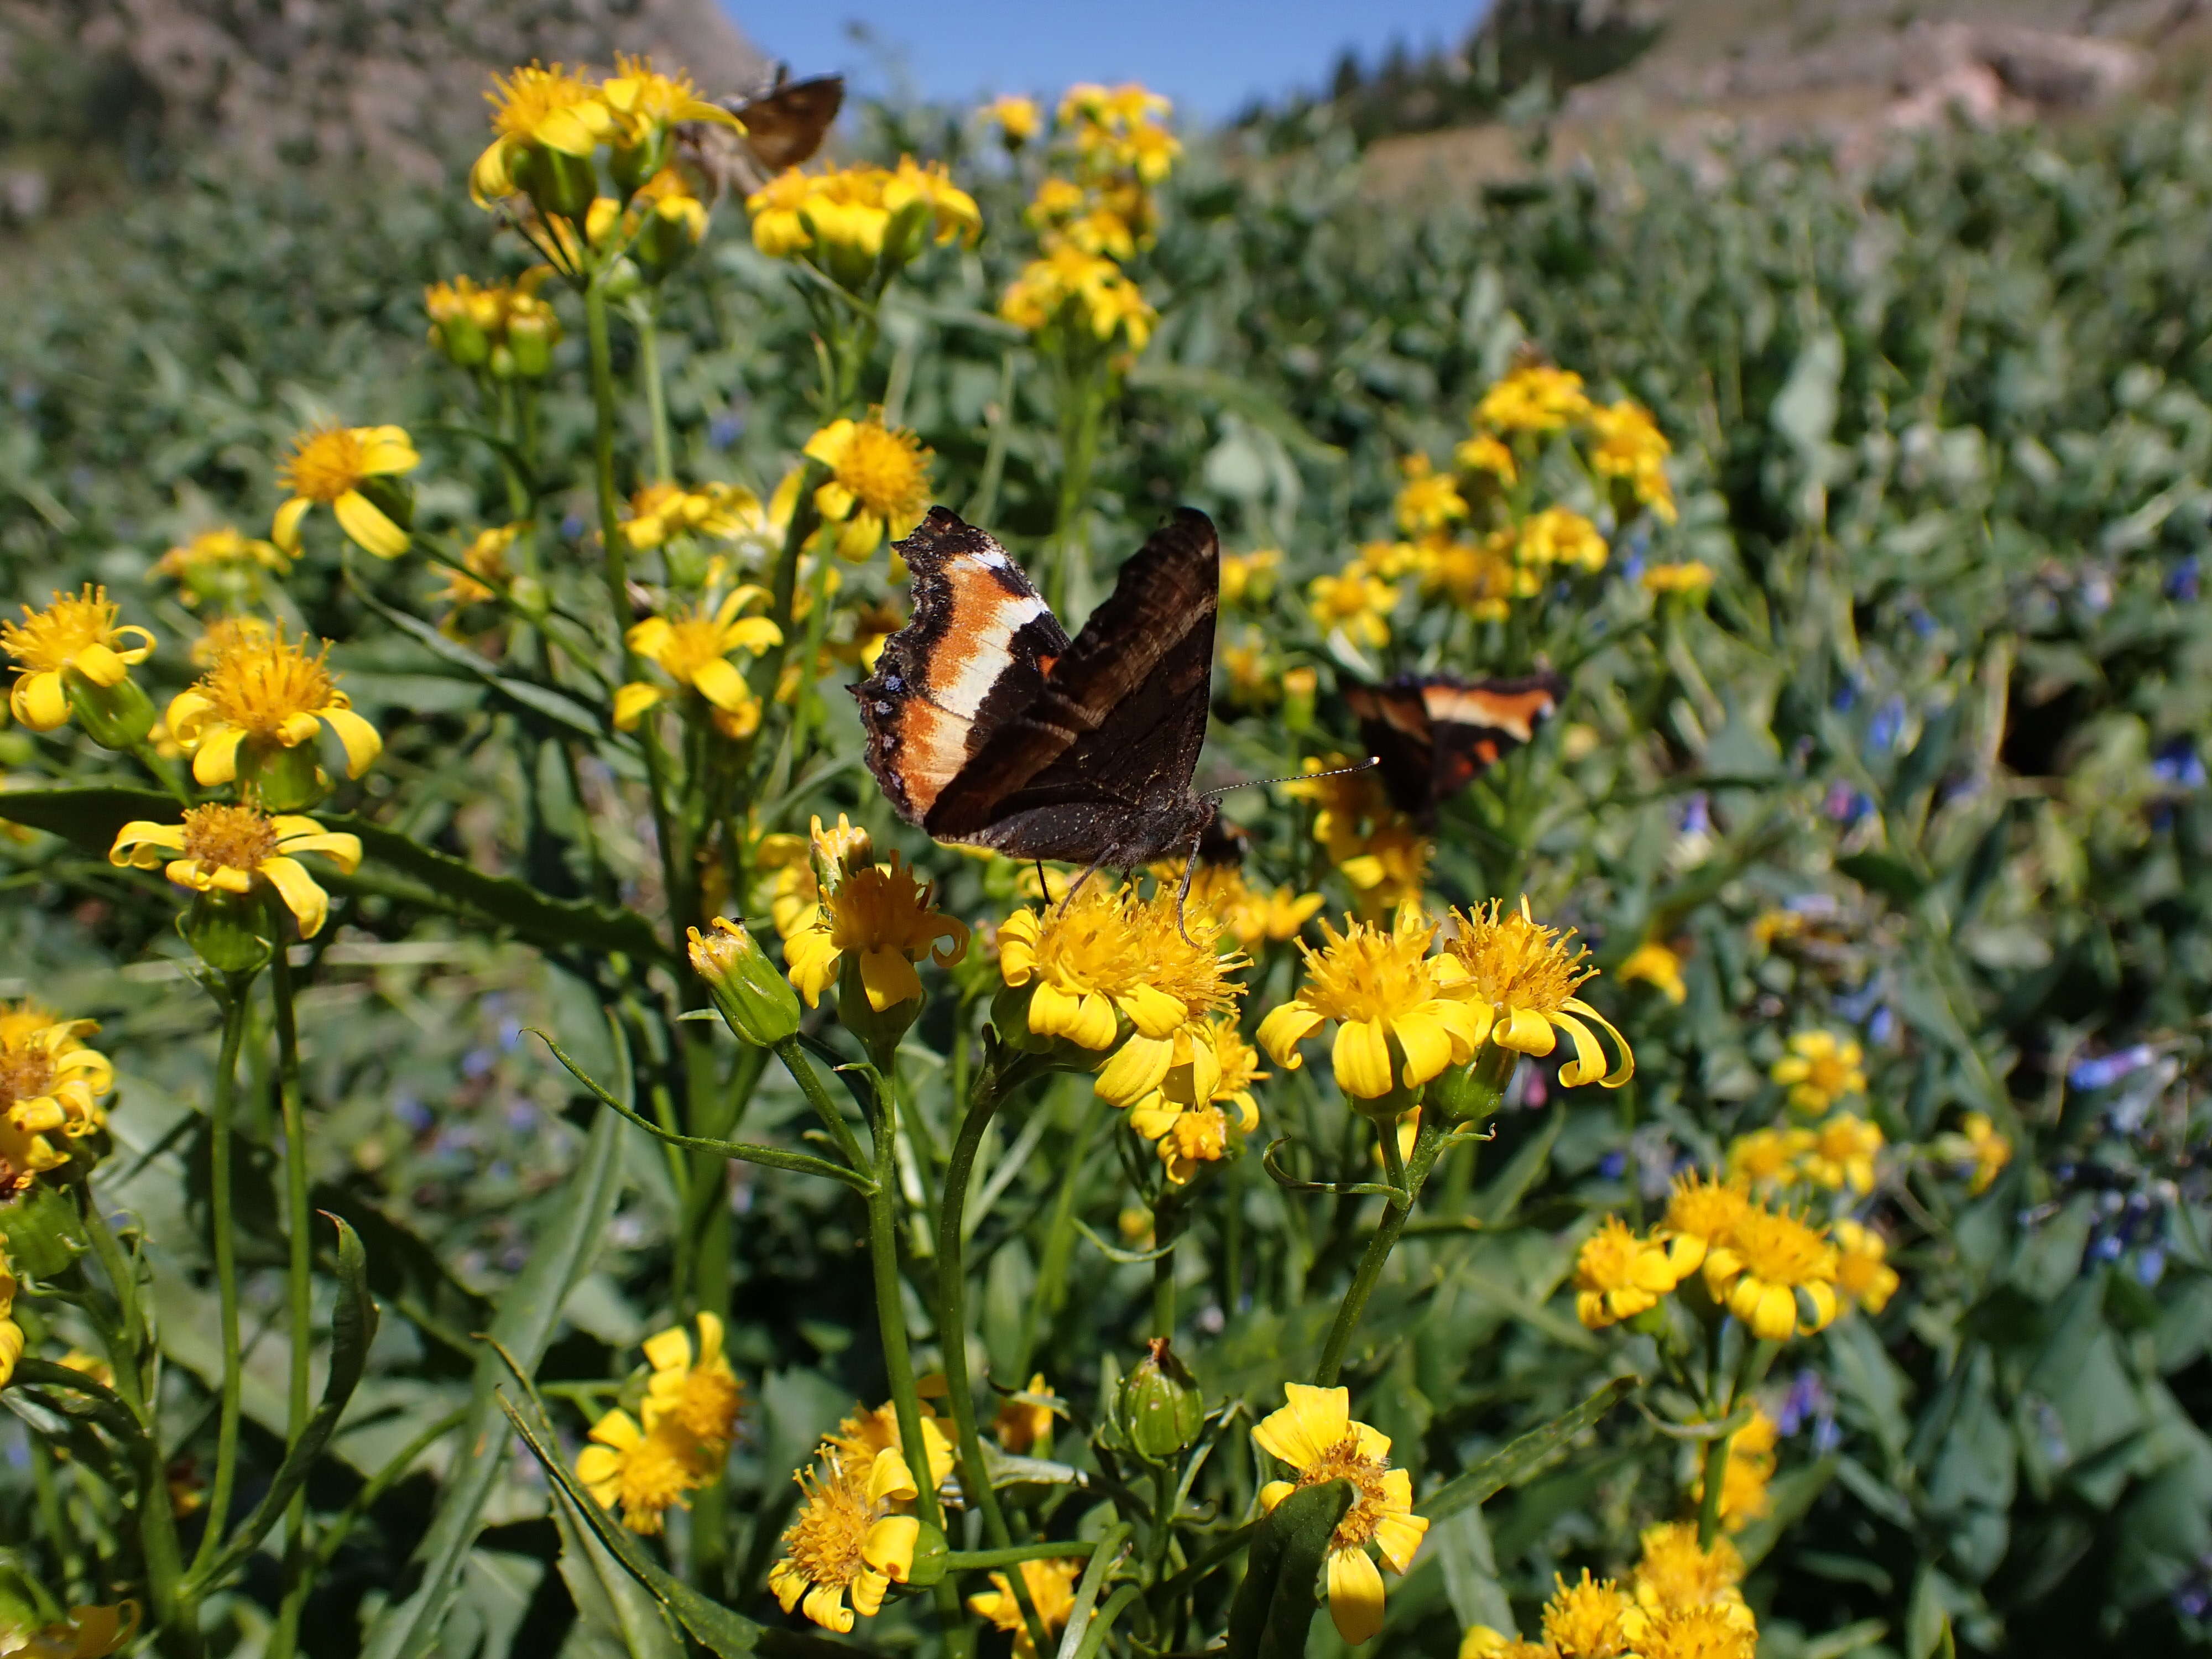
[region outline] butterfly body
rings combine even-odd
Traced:
[[[1437,808],[1512,750],[1526,744],[1565,696],[1565,684],[1556,674],[1540,672],[1522,678],[1470,680],[1449,674],[1400,677],[1382,685],[1346,687],[1346,702],[1360,723],[1362,742],[1380,761],[1383,781],[1395,805],[1424,823],[1432,820]]]
[[[1206,515],[1185,509],[1124,565],[1113,593],[1072,641],[1021,569],[992,537],[938,507],[898,549],[914,575],[914,619],[887,641],[872,678],[853,688],[867,734],[867,763],[897,812],[938,840],[988,847],[1013,857],[1128,868],[1191,850],[1218,810],[1191,787],[1206,726],[1218,583],[1218,543]]]

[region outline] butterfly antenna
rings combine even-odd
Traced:
[[[1380,764],[1379,757],[1371,756],[1356,764],[1328,770],[1243,781],[1204,793],[1200,798],[1209,802],[1237,789],[1253,787],[1267,787],[1279,784],[1354,774],[1375,768]]]

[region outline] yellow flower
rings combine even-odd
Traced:
[[[1754,1659],[1758,1645],[1756,1623],[1747,1607],[1739,1603],[1720,1603],[1651,1613],[1638,1607],[1624,1617],[1624,1629],[1634,1643],[1638,1659]]]
[[[12,1306],[17,1282],[4,1251],[0,1251],[0,1386],[4,1386],[11,1377],[25,1346],[25,1337],[21,1327],[12,1317]],[[0,1245],[5,1245],[5,1236],[0,1234]]]
[[[311,778],[273,780],[265,775],[282,752],[308,744],[326,726],[346,750],[348,776],[360,777],[381,753],[382,739],[373,725],[352,710],[349,699],[336,688],[326,664],[328,643],[311,656],[303,640],[288,640],[279,627],[261,636],[240,631],[220,651],[199,680],[170,702],[164,720],[179,745],[192,757],[194,780],[207,787],[245,779],[285,806],[302,805],[314,792]]]
[[[1557,565],[1577,566],[1592,573],[1603,568],[1609,556],[1604,538],[1590,520],[1570,509],[1554,507],[1540,510],[1522,523],[1515,555],[1519,562],[1541,569]]]
[[[461,553],[460,569],[447,571],[447,586],[435,598],[455,607],[489,601],[510,584],[514,577],[506,556],[518,538],[531,526],[526,520],[481,530]]]
[[[747,200],[756,246],[770,258],[803,257],[842,285],[853,290],[872,287],[892,268],[919,252],[923,237],[932,233],[940,243],[959,237],[972,242],[981,230],[980,213],[972,197],[952,184],[941,164],[923,165],[902,156],[896,170],[863,165],[811,175],[793,169],[771,180]],[[897,243],[888,241],[895,222],[902,228]]]
[[[875,1013],[921,999],[924,993],[915,965],[927,956],[940,967],[950,967],[964,956],[969,939],[966,925],[933,908],[934,886],[920,881],[896,851],[889,866],[872,865],[852,871],[833,888],[825,888],[813,921],[786,938],[787,975],[811,1007],[817,1006],[823,992],[836,981],[846,954],[853,953],[866,1001]]]
[[[910,1499],[919,1495],[904,1451],[894,1403],[887,1403],[872,1412],[863,1408],[841,1421],[837,1432],[828,1438],[830,1444],[845,1455],[866,1462],[872,1492],[897,1499]],[[933,1486],[941,1486],[953,1468],[953,1452],[939,1421],[926,1400],[921,1402],[921,1428]],[[921,1391],[928,1393],[933,1379],[924,1378]],[[943,1378],[933,1379],[941,1392]]]
[[[1001,1400],[996,1416],[994,1431],[1002,1447],[1011,1454],[1026,1455],[1051,1436],[1055,1424],[1051,1390],[1042,1372],[1034,1373],[1024,1389]]]
[[[1664,995],[1670,1003],[1679,1006],[1686,1002],[1687,992],[1682,975],[1683,957],[1665,945],[1654,940],[1645,940],[1620,964],[1616,972],[1622,981],[1644,981]]]
[[[1221,560],[1219,603],[1225,608],[1249,603],[1260,605],[1271,596],[1284,555],[1277,549],[1263,549],[1240,555],[1224,555]]]
[[[690,532],[707,538],[725,540],[763,534],[767,519],[757,495],[741,485],[712,482],[690,489],[666,483],[647,485],[632,495],[629,516],[623,523],[623,539],[630,548],[642,550],[659,546],[673,534]]]
[[[1679,1278],[1663,1243],[1638,1237],[1618,1216],[1609,1216],[1580,1248],[1575,1269],[1576,1307],[1578,1319],[1587,1328],[1596,1329],[1638,1315],[1656,1305],[1660,1297],[1673,1290]]]
[[[1031,1604],[1048,1638],[1066,1628],[1074,1609],[1076,1580],[1080,1577],[1085,1563],[1072,1557],[1025,1560],[1018,1567]],[[995,1572],[989,1576],[994,1589],[969,1597],[969,1610],[990,1621],[998,1630],[1012,1633],[1012,1651],[1018,1659],[1037,1659],[1037,1651],[1006,1574]]]
[[[1638,580],[1644,590],[1658,594],[1678,594],[1692,597],[1700,596],[1711,589],[1716,575],[1711,568],[1702,562],[1695,560],[1680,562],[1655,564],[1645,568]]]
[[[769,618],[740,614],[769,597],[764,588],[745,584],[731,591],[710,613],[708,598],[673,617],[652,617],[629,629],[624,637],[629,650],[657,665],[679,687],[694,690],[709,705],[715,726],[726,736],[738,740],[757,730],[762,706],[728,656],[740,649],[755,657],[782,643],[782,631]],[[645,713],[669,696],[665,688],[648,682],[629,682],[617,690],[613,713],[617,729],[634,730]]]
[[[204,671],[225,655],[252,645],[264,644],[276,634],[276,624],[252,613],[211,618],[190,647],[189,657],[194,667]],[[174,747],[169,756],[173,758],[184,753],[181,747]],[[159,728],[166,734],[166,721]]]
[[[903,155],[884,183],[884,204],[895,216],[918,204],[922,208],[930,231],[939,245],[958,239],[973,246],[981,231],[981,212],[973,197],[952,183],[944,162],[920,163]]]
[[[180,824],[165,825],[142,820],[124,825],[109,854],[111,864],[150,869],[161,863],[169,881],[198,893],[249,894],[258,879],[266,879],[296,919],[302,938],[313,938],[327,919],[328,896],[299,859],[310,852],[325,856],[344,874],[357,869],[362,854],[358,836],[326,831],[311,817],[294,816],[269,817],[250,805],[208,805],[186,809]]]
[[[842,525],[835,544],[839,556],[854,562],[868,558],[888,534],[900,538],[913,527],[929,507],[931,452],[908,430],[886,428],[877,411],[863,422],[842,417],[816,433],[805,446],[805,453],[829,468],[831,477],[816,490],[815,505],[827,522]]]
[[[138,1602],[127,1600],[108,1606],[80,1606],[70,1608],[66,1620],[33,1630],[0,1634],[0,1641],[9,1644],[0,1649],[12,1659],[103,1659],[131,1644],[137,1633],[142,1615]]]
[[[1580,375],[1542,364],[1516,370],[1486,391],[1473,415],[1476,426],[1508,433],[1523,432],[1540,434],[1558,432],[1589,417],[1592,407]]]
[[[1887,1241],[1880,1232],[1856,1220],[1846,1218],[1835,1221],[1831,1230],[1836,1249],[1836,1288],[1844,1297],[1869,1314],[1879,1314],[1900,1285],[1899,1274],[1886,1262]]]
[[[1002,94],[983,109],[983,117],[997,126],[1009,148],[1019,149],[1034,138],[1042,128],[1042,115],[1036,103],[1029,97]]]
[[[1792,1184],[1798,1172],[1796,1160],[1805,1141],[1802,1133],[1769,1127],[1747,1133],[1730,1141],[1726,1164],[1730,1178],[1759,1188]]]
[[[1972,1163],[1972,1173],[1969,1184],[1969,1193],[1978,1195],[1986,1191],[2013,1157],[2010,1139],[1997,1132],[1991,1119],[1985,1113],[1968,1112],[1963,1121],[1964,1136],[1952,1135],[1941,1138],[1945,1152],[1957,1161]]]
[[[1808,932],[1810,925],[1808,918],[1802,912],[1784,908],[1767,908],[1753,920],[1748,931],[1754,942],[1765,949],[1771,949],[1777,942],[1797,939]]]
[[[1516,1636],[1510,1637],[1491,1626],[1478,1625],[1468,1627],[1457,1650],[1457,1659],[1559,1659],[1556,1651],[1545,1644],[1528,1642]]]
[[[1401,910],[1389,933],[1374,925],[1350,921],[1342,935],[1323,921],[1324,947],[1317,951],[1300,943],[1307,975],[1295,1000],[1271,1010],[1259,1026],[1258,1041],[1277,1064],[1295,1071],[1303,1062],[1297,1046],[1330,1020],[1339,1022],[1331,1060],[1338,1085],[1347,1095],[1363,1101],[1389,1097],[1399,1085],[1408,1090],[1424,1085],[1451,1066],[1467,1062],[1480,1045],[1487,1022],[1464,994],[1465,969],[1454,957],[1429,957],[1426,953],[1437,930],[1409,906]]]
[[[65,1368],[77,1371],[104,1387],[113,1388],[114,1372],[112,1364],[82,1349],[72,1348],[64,1353],[58,1363]]]
[[[1322,575],[1312,580],[1308,586],[1309,609],[1316,625],[1327,632],[1340,629],[1355,644],[1377,649],[1388,644],[1391,636],[1389,618],[1399,599],[1398,588],[1372,575],[1356,562],[1337,575]]]
[[[1206,949],[1194,950],[1176,934],[1171,894],[1143,902],[1132,887],[1109,891],[1091,882],[1070,902],[1052,904],[1042,914],[1026,908],[1010,915],[998,932],[1001,977],[1008,988],[1028,990],[1027,1029],[1037,1036],[1063,1038],[1096,1052],[1111,1048],[1124,1037],[1121,1020],[1129,1021],[1131,1040],[1147,1043],[1127,1073],[1151,1081],[1127,1090],[1131,1097],[1156,1085],[1170,1064],[1172,1038],[1187,1020],[1224,1006],[1231,994],[1222,976],[1221,959]]]
[[[1187,908],[1217,918],[1242,950],[1248,952],[1266,943],[1287,941],[1298,936],[1305,923],[1319,912],[1325,900],[1317,893],[1300,894],[1286,884],[1266,893],[1255,892],[1247,884],[1240,869],[1231,865],[1203,866],[1195,872]]]
[[[697,1316],[697,1344],[696,1362],[690,1334],[680,1326],[659,1332],[645,1341],[642,1351],[652,1369],[642,1411],[645,1422],[652,1430],[672,1425],[696,1447],[702,1475],[718,1468],[735,1438],[738,1419],[743,1405],[743,1389],[723,1352],[723,1323],[715,1315],[703,1312]]]
[[[1027,264],[1009,286],[1000,301],[1000,315],[1017,325],[1035,333],[1060,320],[1082,327],[1102,345],[1122,333],[1131,351],[1144,349],[1158,315],[1138,288],[1113,261],[1067,239],[1060,239],[1046,249],[1043,257]]]
[[[154,648],[154,636],[142,627],[116,625],[117,606],[107,599],[104,587],[87,583],[76,595],[54,592],[47,606],[39,611],[22,605],[23,622],[0,620],[0,644],[15,661],[18,672],[9,697],[14,716],[33,731],[52,731],[64,724],[70,716],[69,686],[74,683],[82,690],[103,690],[125,683],[130,668],[145,660]]]
[[[1731,1439],[1724,1465],[1718,1510],[1724,1526],[1733,1533],[1767,1513],[1771,1504],[1768,1487],[1776,1467],[1775,1448],[1778,1438],[1778,1425],[1755,1405],[1753,1418]],[[1702,1472],[1691,1487],[1692,1503],[1700,1503],[1705,1492]]]
[[[1331,1617],[1342,1639],[1357,1645],[1370,1639],[1381,1630],[1385,1599],[1384,1583],[1366,1547],[1371,1542],[1394,1573],[1408,1571],[1430,1522],[1412,1512],[1411,1475],[1389,1466],[1389,1439],[1369,1425],[1349,1419],[1347,1389],[1285,1384],[1286,1405],[1256,1425],[1252,1437],[1260,1448],[1292,1468],[1297,1479],[1269,1482],[1258,1495],[1262,1510],[1269,1512],[1297,1489],[1338,1480],[1348,1480],[1354,1492],[1352,1504],[1335,1528],[1325,1561]]]
[[[699,97],[694,82],[684,73],[671,75],[654,70],[649,57],[616,53],[617,74],[603,82],[598,94],[611,116],[616,130],[611,136],[612,141],[629,149],[650,149],[675,124],[707,121],[741,131],[744,125],[729,110]]]
[[[1775,1083],[1788,1088],[1790,1105],[1808,1115],[1826,1112],[1844,1097],[1863,1092],[1867,1086],[1863,1049],[1857,1042],[1825,1030],[1797,1033],[1789,1039],[1788,1054],[1772,1066],[1769,1075]]]
[[[106,1127],[106,1114],[98,1101],[114,1089],[113,1068],[107,1058],[79,1041],[99,1029],[91,1020],[63,1020],[34,1004],[25,1001],[0,1007],[0,1159],[9,1179],[0,1182],[0,1188],[69,1163],[70,1152],[47,1138],[58,1133],[65,1142],[88,1137]]]
[[[556,63],[549,68],[534,62],[503,77],[495,76],[487,98],[493,106],[494,140],[472,164],[470,175],[471,196],[481,206],[514,193],[536,181],[532,175],[548,166],[550,154],[587,163],[600,141],[611,134],[616,119],[598,88],[581,75]]]
[[[1590,407],[1585,417],[1595,442],[1590,456],[1592,466],[1600,476],[1621,481],[1635,500],[1650,507],[1654,516],[1668,525],[1676,521],[1677,513],[1672,489],[1663,465],[1672,448],[1647,410],[1630,399],[1612,404]]]
[[[280,550],[295,556],[300,547],[300,525],[308,511],[316,505],[331,506],[343,532],[355,544],[375,556],[390,560],[406,551],[411,542],[399,493],[380,481],[414,470],[420,459],[406,432],[396,425],[368,428],[325,427],[295,437],[292,455],[278,470],[278,483],[290,493],[275,516],[270,538]]]
[[[1716,1539],[1710,1551],[1700,1547],[1694,1522],[1663,1522],[1645,1529],[1641,1535],[1642,1554],[1632,1572],[1631,1585],[1638,1607],[1651,1614],[1710,1606],[1742,1606],[1740,1584],[1747,1569],[1741,1553],[1724,1537]]]
[[[1269,1075],[1257,1070],[1258,1054],[1239,1034],[1232,1020],[1188,1024],[1174,1038],[1170,1064],[1157,1087],[1129,1105],[1131,1128],[1153,1142],[1171,1183],[1187,1183],[1200,1164],[1226,1158],[1233,1134],[1249,1133],[1257,1127],[1260,1116],[1251,1085]]]
[[[1821,1330],[1836,1317],[1837,1251],[1820,1233],[1798,1218],[1752,1204],[1736,1220],[1727,1240],[1707,1254],[1702,1266],[1709,1287],[1760,1340],[1778,1341]]]
[[[1496,899],[1471,913],[1453,912],[1455,929],[1446,945],[1447,955],[1462,967],[1459,994],[1471,1001],[1478,1016],[1474,1043],[1493,1042],[1500,1048],[1540,1057],[1549,1055],[1556,1046],[1555,1030],[1568,1036],[1577,1057],[1559,1071],[1559,1082],[1569,1088],[1594,1081],[1607,1088],[1618,1088],[1633,1076],[1633,1056],[1621,1034],[1590,1006],[1573,994],[1598,970],[1583,965],[1589,953],[1580,945],[1568,950],[1569,932],[1534,923],[1525,895],[1518,912],[1506,912]],[[1618,1066],[1608,1072],[1591,1024],[1602,1028],[1620,1055]]]
[[[798,1607],[817,1626],[842,1633],[851,1631],[856,1616],[874,1617],[890,1584],[909,1577],[921,1526],[913,1516],[895,1512],[896,1498],[876,1481],[876,1462],[849,1459],[839,1448],[823,1447],[817,1468],[793,1474],[804,1494],[793,1519],[782,1535],[783,1554],[769,1571],[769,1586],[787,1613]]]
[[[1488,433],[1478,433],[1457,444],[1453,455],[1455,466],[1465,473],[1487,473],[1506,485],[1518,482],[1518,465],[1510,446]]]
[[[1875,1179],[1875,1159],[1886,1142],[1879,1127],[1850,1113],[1840,1113],[1806,1134],[1797,1164],[1806,1180],[1832,1190],[1846,1188],[1861,1195],[1871,1191]]]
[[[1613,1659],[1632,1652],[1623,1621],[1636,1604],[1613,1579],[1593,1582],[1585,1568],[1578,1583],[1571,1585],[1555,1574],[1555,1593],[1543,1610],[1543,1629],[1546,1640],[1563,1659]]]
[[[1512,560],[1513,532],[1496,531],[1479,543],[1464,542],[1444,533],[1431,534],[1413,545],[1415,568],[1424,595],[1444,594],[1477,621],[1503,621],[1510,615],[1513,599],[1533,597],[1542,590],[1539,573]]]
[[[624,1410],[608,1411],[590,1430],[588,1444],[578,1456],[576,1475],[602,1507],[611,1510],[619,1504],[624,1526],[644,1535],[660,1533],[667,1508],[684,1504],[690,1491],[697,1484],[695,1445],[672,1422],[645,1429]]]
[[[1401,487],[1395,506],[1395,519],[1401,530],[1410,536],[1441,530],[1468,516],[1468,506],[1450,474],[1437,472],[1428,455],[1417,453],[1402,458],[1399,466],[1407,482]]]
[[[1749,1200],[1741,1186],[1722,1182],[1717,1178],[1692,1174],[1676,1177],[1666,1212],[1653,1237],[1665,1245],[1678,1281],[1702,1266],[1710,1253],[1729,1242],[1737,1224],[1749,1208]]]
[[[236,604],[252,603],[260,598],[259,572],[287,573],[292,560],[270,542],[247,538],[234,526],[227,526],[198,533],[187,542],[168,548],[149,574],[177,580],[183,586],[179,597],[187,606],[195,606],[211,597]]]

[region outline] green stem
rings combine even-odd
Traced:
[[[1057,1559],[1088,1559],[1098,1548],[1095,1543],[1081,1540],[1042,1540],[1000,1549],[949,1552],[945,1559],[948,1571],[980,1571],[1013,1566],[1028,1560]]]
[[[649,301],[641,301],[632,313],[637,332],[640,355],[640,374],[647,399],[650,425],[653,476],[656,482],[673,483],[672,447],[655,312]]]
[[[869,1167],[870,1159],[864,1154],[851,1127],[825,1088],[796,1036],[775,1045],[774,1049],[853,1169],[860,1170]]]
[[[601,276],[594,276],[585,289],[590,374],[594,404],[594,481],[603,544],[602,576],[610,607],[609,620],[619,631],[629,610],[626,588],[626,542],[620,521],[614,466],[616,402],[606,296]]]
[[[1027,1376],[1037,1346],[1045,1340],[1065,1298],[1065,1288],[1075,1239],[1074,1213],[1079,1184],[1087,1170],[1087,1153],[1108,1109],[1090,1090],[1085,1090],[1078,1106],[1079,1125],[1054,1196],[1038,1267],[1036,1285],[1025,1310],[1016,1376]]]
[[[204,1534],[191,1566],[194,1577],[202,1574],[216,1553],[226,1527],[234,1486],[240,1415],[242,1366],[233,1193],[233,1133],[236,1064],[244,1034],[251,974],[226,975],[222,1031],[210,1114],[210,1213],[220,1303],[219,1331],[223,1358],[216,1455]]]
[[[1735,1437],[1734,1431],[1709,1442],[1706,1448],[1703,1472],[1703,1492],[1698,1516],[1698,1542],[1700,1549],[1711,1551],[1719,1528],[1721,1500],[1729,1449]]]
[[[300,1070],[293,981],[284,944],[289,915],[272,893],[268,901],[269,922],[276,944],[270,959],[273,1008],[279,1054],[279,1092],[284,1142],[288,1243],[288,1306],[290,1347],[286,1443],[289,1450],[304,1431],[312,1411],[310,1364],[313,1340],[313,1251],[306,1127]],[[311,1582],[307,1493],[303,1486],[288,1507],[283,1589],[277,1626],[266,1651],[270,1659],[289,1659],[296,1646],[299,1620]]]
[[[1334,1387],[1346,1352],[1368,1301],[1436,1159],[1442,1141],[1441,1110],[1424,1111],[1410,1159],[1400,1160],[1395,1123],[1379,1123],[1386,1167],[1399,1194],[1386,1200],[1385,1212],[1368,1244],[1328,1336],[1315,1376],[1316,1386]]]
[[[1024,1054],[994,1047],[951,1149],[941,1191],[938,1216],[939,1336],[948,1394],[958,1437],[962,1488],[969,1505],[981,1511],[986,1537],[994,1547],[1007,1548],[1012,1541],[1003,1511],[988,1479],[967,1366],[963,1221],[968,1189],[983,1137],[1000,1105],[1018,1090],[1044,1073],[1044,1067]],[[1034,1650],[1042,1653],[1048,1638],[1021,1574],[1008,1577]]]
[[[868,1196],[870,1249],[881,1343],[903,1452],[918,1492],[916,1506],[923,1520],[942,1529],[944,1520],[921,1425],[917,1383],[905,1323],[902,1281],[898,1261],[895,1103],[889,1091],[879,1086],[874,1092],[871,1126],[874,1150],[873,1185]]]

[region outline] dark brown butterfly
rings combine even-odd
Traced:
[[[1542,672],[1521,678],[1468,681],[1447,674],[1401,677],[1380,686],[1346,686],[1346,705],[1360,723],[1362,742],[1380,759],[1384,784],[1395,805],[1423,823],[1432,821],[1437,805],[1464,787],[1509,751],[1530,741],[1538,726],[1553,714],[1565,693],[1565,683],[1555,674]]]
[[[816,154],[842,106],[843,76],[831,74],[791,81],[787,65],[778,64],[773,84],[757,94],[718,100],[745,125],[742,136],[711,124],[695,123],[680,130],[679,139],[685,160],[713,185],[716,194],[750,195],[776,174],[805,162]]]

